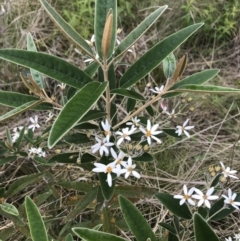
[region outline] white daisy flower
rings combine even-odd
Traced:
[[[38,116],[36,115],[34,119],[31,117],[30,118],[30,122],[33,123],[29,126],[28,127],[30,130],[31,128],[34,133],[35,128],[40,128],[40,125],[38,123]]]
[[[129,157],[127,163],[126,162],[121,164],[126,168],[121,170],[124,171],[125,175],[125,178],[126,180],[129,176],[131,174],[137,178],[139,179],[141,177],[139,173],[134,170],[136,166],[136,164],[132,164],[132,159],[133,158]]]
[[[102,140],[97,137],[95,137],[95,138],[98,143],[97,143],[91,147],[92,151],[92,153],[94,153],[98,151],[99,151],[99,152],[101,156],[102,156],[104,152],[107,156],[109,153],[108,147],[115,145],[113,144],[115,143],[108,142],[106,138],[105,138]]]
[[[117,146],[118,146],[125,140],[131,141],[129,140],[131,140],[130,136],[136,129],[137,128],[132,128],[129,130],[128,126],[127,128],[123,128],[122,131],[121,133],[121,131],[117,131],[116,134],[121,136],[117,142]]]
[[[117,174],[118,177],[119,175],[119,170],[115,168],[115,164],[116,163],[112,162],[107,165],[100,163],[94,163],[94,164],[96,167],[91,171],[99,173],[104,172],[102,173],[107,173],[107,181],[109,186],[111,187],[112,185],[112,177],[111,173],[113,172]]]
[[[200,200],[199,201],[197,205],[198,207],[202,205],[203,203],[207,206],[206,207],[210,208],[211,206],[210,202],[208,201],[211,200],[215,200],[219,198],[217,195],[211,195],[214,191],[214,187],[211,187],[211,188],[207,190],[206,194],[202,194],[204,193],[200,190],[196,188],[194,189],[196,190],[194,190],[197,194],[192,195],[192,198]]]
[[[126,123],[126,125],[130,125],[130,126],[138,128],[140,125],[139,123],[140,121],[141,120],[136,117],[135,117],[131,119],[131,121]]]
[[[176,128],[178,129],[174,132],[178,134],[178,136],[182,135],[183,132],[188,138],[190,138],[190,134],[186,131],[189,130],[190,130],[194,128],[194,126],[186,126],[189,121],[189,119],[187,119],[183,124],[182,126],[178,125]]]
[[[230,237],[226,238],[225,237],[225,241],[232,241],[232,238]]]
[[[183,188],[184,195],[174,195],[174,198],[178,199],[182,199],[180,201],[180,205],[184,205],[182,204],[186,202],[186,201],[191,205],[195,206],[195,202],[191,199],[191,195],[192,195],[195,189],[195,187],[190,188],[189,192],[186,185],[184,185]]]
[[[236,193],[232,193],[232,191],[229,187],[228,192],[228,196],[224,195],[221,196],[225,198],[224,203],[227,204],[232,205],[234,208],[239,209],[238,205],[239,206],[240,206],[240,202],[236,202],[234,201],[237,196],[237,195]]]
[[[151,145],[151,138],[155,140],[159,143],[161,143],[161,140],[154,136],[159,134],[163,132],[161,131],[156,131],[157,127],[158,129],[159,124],[154,124],[156,125],[151,126],[151,123],[149,119],[147,122],[147,126],[145,130],[143,127],[138,128],[145,134],[145,135],[147,138],[148,144]]]
[[[234,175],[238,172],[235,170],[231,170],[230,167],[225,168],[224,164],[221,162],[220,163],[222,167],[222,171],[224,172],[222,172],[225,178],[230,177],[237,179],[239,178]]]
[[[153,93],[157,93],[157,94],[161,93],[164,89],[164,85],[163,85],[159,88],[160,87],[155,87],[155,91],[154,89],[150,89]]]
[[[41,147],[40,147],[36,149],[36,153],[37,153],[39,157],[45,157],[46,155],[46,154],[42,149]]]
[[[120,151],[118,155],[116,153],[113,148],[110,149],[112,157],[114,158],[114,162],[116,166],[116,168],[121,169],[121,165],[124,165],[122,164],[127,162],[125,161],[123,161],[124,156],[125,158],[125,153],[121,151]]]
[[[105,120],[105,124],[103,120],[101,123],[103,130],[104,128],[104,133],[106,137],[108,142],[109,142],[111,134],[111,130],[109,129],[111,129],[111,125],[109,123],[107,119]]]

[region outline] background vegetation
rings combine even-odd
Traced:
[[[239,131],[239,104],[240,100],[238,96],[212,96],[207,94],[203,96],[189,96],[181,99],[183,104],[187,103],[192,121],[196,127],[195,132],[191,139],[174,142],[170,140],[164,143],[161,148],[155,150],[156,160],[155,165],[145,165],[141,166],[144,176],[139,182],[133,185],[145,186],[172,193],[178,193],[187,179],[192,184],[204,181],[203,176],[210,176],[209,167],[218,165],[220,160],[228,166],[233,164],[235,170],[240,170]],[[220,68],[221,72],[213,81],[225,86],[240,88],[240,5],[239,0],[200,0],[171,0],[167,1],[169,8],[149,32],[134,47],[134,54],[127,59],[130,63],[135,58],[142,55],[148,47],[172,33],[195,22],[205,21],[205,26],[189,40],[175,54],[178,59],[187,51],[189,56],[189,62],[185,74],[193,73],[208,68]],[[11,0],[1,4],[7,12],[0,14],[0,48],[26,48],[26,41],[27,33],[31,32],[34,37],[38,50],[47,52],[59,56],[80,67],[84,68],[83,56],[79,55],[68,41],[55,27],[37,1],[23,0]],[[50,231],[53,236],[57,236],[62,227],[61,221],[58,216],[71,210],[81,198],[81,194],[75,190],[68,191],[60,186],[53,195],[47,196],[45,188],[46,184],[43,180],[31,184],[15,194],[8,201],[17,206],[22,205],[25,195],[31,195],[35,198],[41,199],[38,204],[43,216],[49,219]],[[77,0],[71,1],[53,0],[49,1],[70,24],[87,39],[90,39],[93,32],[94,0]],[[119,36],[121,40],[129,32],[157,6],[167,4],[164,0],[141,1],[135,0],[127,1],[119,0],[119,27],[123,29]],[[37,163],[22,159],[0,167],[0,187],[7,187],[14,181],[23,176],[32,174],[41,170]],[[168,219],[169,215],[156,200],[150,196],[137,201],[139,207],[163,241],[167,237],[167,233],[157,227],[157,223]],[[20,79],[19,73],[24,69],[12,64],[0,61],[0,89],[9,90],[27,92]],[[73,166],[55,166],[49,171],[56,182],[63,178],[91,183],[93,176]],[[21,230],[14,230],[13,223],[2,217],[0,221],[0,239],[5,240],[24,240]],[[235,213],[228,220],[218,225],[219,235],[231,235],[233,231],[238,232],[239,213]],[[0,139],[5,140],[5,127],[13,128],[27,122],[31,113],[27,113],[9,123],[0,123]],[[160,83],[159,74],[160,66],[143,81],[139,88],[144,88],[147,83],[154,81]],[[76,225],[87,220],[92,210],[91,206],[82,212],[71,222]],[[53,96],[59,96],[55,81],[48,81]],[[239,180],[226,184],[234,188],[235,192],[240,192]],[[188,102],[188,97],[192,97],[192,101]],[[1,107],[0,111],[4,113],[5,109]],[[116,210],[115,217],[119,215]],[[46,118],[42,115],[42,121]]]

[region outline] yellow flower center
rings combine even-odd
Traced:
[[[147,130],[145,135],[148,137],[150,137],[152,135],[150,130]]]
[[[106,170],[107,173],[111,173],[112,171],[112,167],[108,166]]]
[[[116,164],[121,164],[121,159],[117,159]]]
[[[133,168],[131,167],[129,167],[127,168],[128,172],[132,172]]]
[[[185,196],[184,194],[184,199],[187,200],[191,197],[186,194]]]

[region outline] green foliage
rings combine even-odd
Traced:
[[[204,20],[205,25],[199,32],[196,36],[194,41],[197,45],[200,43],[207,42],[211,41],[212,43],[214,40],[219,43],[227,41],[232,37],[237,34],[237,27],[239,24],[240,11],[239,10],[240,4],[238,0],[224,1],[220,1],[214,0],[210,2],[208,1],[204,1],[200,2],[196,0],[191,0],[189,1],[185,1],[181,6],[182,11],[183,9],[184,16],[182,19],[184,25],[189,25],[194,21],[198,22]]]

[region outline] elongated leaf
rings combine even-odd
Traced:
[[[118,55],[116,58],[117,58],[126,51],[143,35],[157,20],[161,15],[167,8],[169,6],[165,5],[156,10],[152,13],[139,24],[124,40],[116,47],[115,52],[115,56]]]
[[[125,73],[120,80],[120,86],[123,88],[127,88],[133,85],[138,81],[145,76],[152,70],[160,64],[165,58],[185,41],[196,31],[204,24],[200,23],[199,24],[195,24],[181,30],[176,33],[173,34],[163,40],[152,48],[134,63]]]
[[[17,216],[19,215],[19,213],[17,209],[14,205],[7,203],[2,203],[4,204],[0,204],[1,209],[6,212],[12,215]]]
[[[88,44],[85,39],[72,28],[51,6],[48,2],[44,0],[40,0],[41,3],[47,12],[50,17],[54,22],[57,26],[67,38],[79,47],[84,52],[91,56],[93,55],[91,47]]]
[[[95,4],[95,16],[94,23],[95,43],[98,55],[102,58],[102,51],[101,47],[102,45],[103,33],[106,19],[110,9],[112,9],[113,19],[112,34],[111,41],[111,45],[108,52],[108,56],[112,55],[116,40],[117,22],[117,1],[115,0],[97,0]]]
[[[99,65],[97,62],[94,62],[90,64],[84,69],[84,72],[90,76],[91,77],[95,76],[94,75],[98,69]]]
[[[173,53],[170,53],[163,61],[163,68],[164,74],[167,79],[172,77],[173,74],[176,68],[176,61],[175,57]]]
[[[219,241],[219,240],[215,233],[208,224],[201,216],[200,214],[196,213],[194,215],[194,222],[195,240],[198,241],[204,241],[208,240],[215,241]]]
[[[182,136],[178,136],[177,132],[176,134],[176,129],[162,129],[164,133],[165,132],[168,136],[169,135],[176,138],[182,138]]]
[[[80,123],[86,122],[92,120],[104,117],[105,115],[106,117],[106,113],[104,112],[102,112],[98,110],[91,110],[87,112],[83,117],[84,118],[82,118]]]
[[[79,156],[79,152],[73,152],[71,153],[64,153],[55,155],[51,157],[48,161],[48,163],[58,162],[59,163],[76,163]]]
[[[39,211],[38,210],[37,206],[34,203],[28,196],[26,196],[25,201],[25,206],[28,220],[30,229],[31,236],[33,241],[48,241],[48,239],[46,229]]]
[[[19,148],[20,145],[24,136],[25,130],[25,125],[21,130],[19,134],[19,136],[16,142],[16,148]]]
[[[146,220],[135,206],[126,198],[120,195],[119,198],[119,203],[124,216],[125,221],[137,240],[138,241],[145,241],[149,239],[149,237],[151,241],[157,241],[157,239],[154,234]]]
[[[102,227],[102,231],[109,233],[116,234],[116,229],[115,220],[113,216],[112,211],[108,208],[109,207],[103,206],[101,214],[101,219],[103,224]]]
[[[145,100],[143,96],[135,91],[124,89],[122,89],[118,88],[120,89],[115,89],[111,90],[111,94],[116,94],[127,97],[132,99],[144,101]]]
[[[16,160],[17,156],[9,156],[5,158],[1,158],[0,161],[0,166],[10,162],[14,162],[12,161]]]
[[[34,107],[35,106],[36,106],[43,102],[43,100],[39,100],[37,101],[32,101],[24,104],[18,107],[17,107],[14,109],[1,116],[0,117],[0,121],[6,120],[12,117],[22,113]]]
[[[37,101],[40,99],[33,96],[23,94],[9,91],[0,91],[0,104],[7,106],[14,107],[18,107],[26,103],[33,101]],[[34,107],[33,109],[38,110],[48,110],[52,108],[52,105],[51,105],[47,103],[43,103],[39,105]]]
[[[67,189],[72,190],[72,189],[75,190],[83,192],[88,192],[92,190],[93,189],[93,185],[85,182],[75,182],[65,181],[61,181],[56,184],[62,187]]]
[[[91,229],[83,228],[72,228],[73,232],[79,237],[83,239],[85,241],[127,241],[127,240],[115,235],[106,233]]]
[[[211,69],[209,70],[205,70],[194,74],[180,81],[170,88],[170,90],[173,90],[185,85],[201,85],[205,83],[209,80],[211,79],[218,74],[219,70],[220,69]]]
[[[72,234],[69,233],[66,237],[65,240],[66,241],[74,241]]]
[[[79,133],[75,133],[71,135],[67,135],[64,137],[64,141],[65,141],[72,144],[80,144],[87,143],[91,141],[87,135],[85,134]]]
[[[108,83],[104,83],[92,82],[83,87],[79,92],[77,92],[75,96],[71,99],[69,101],[64,107],[61,111],[54,123],[50,132],[48,143],[49,148],[51,148],[70,130],[76,123],[80,121],[82,117],[86,114],[100,97],[106,89]]]
[[[21,191],[27,186],[32,183],[35,183],[42,175],[43,177],[43,173],[35,173],[37,174],[32,174],[24,176],[19,178],[15,181],[9,186],[7,191],[5,195],[7,198],[11,197],[20,191]]]
[[[173,199],[175,198],[171,195],[166,193],[157,193],[155,195],[160,202],[170,211],[175,215],[184,219],[191,219],[192,217],[192,215],[186,203],[180,206],[179,201],[179,199]]]
[[[30,69],[31,74],[32,78],[35,82],[40,88],[40,89],[44,89],[44,82],[43,75],[37,71],[33,70],[35,69]],[[28,33],[27,38],[27,50],[37,52],[37,50],[32,36],[31,33]]]
[[[240,89],[231,88],[218,86],[204,85],[205,86],[197,85],[186,85],[179,87],[176,91],[186,92],[203,93],[216,93],[220,94],[229,93],[239,93],[240,91]]]
[[[160,226],[166,229],[170,232],[175,235],[176,233],[177,235],[176,229],[172,226],[170,224],[164,223],[159,223]]]
[[[134,161],[145,162],[150,162],[154,160],[152,155],[148,153],[144,152],[141,156],[134,157],[132,158]]]
[[[95,187],[84,196],[84,197],[72,211],[68,213],[68,215],[63,219],[62,223],[70,222],[71,221],[82,211],[91,203],[96,199],[98,187]]]
[[[218,221],[225,218],[232,213],[235,209],[234,207],[230,205],[231,206],[225,206],[224,199],[225,198],[220,198],[222,199],[217,200],[212,206],[209,211],[209,217],[211,217],[211,220],[216,221]],[[235,200],[236,201],[240,201],[240,196],[239,194]],[[220,212],[218,211],[221,210]],[[226,208],[223,208],[224,207]]]
[[[10,49],[4,49],[0,51],[0,58],[30,68],[34,69],[50,77],[60,81],[76,88],[82,88],[86,84],[92,81],[92,80],[86,73],[75,66],[66,61],[62,59],[48,54],[36,52],[22,50]]]

